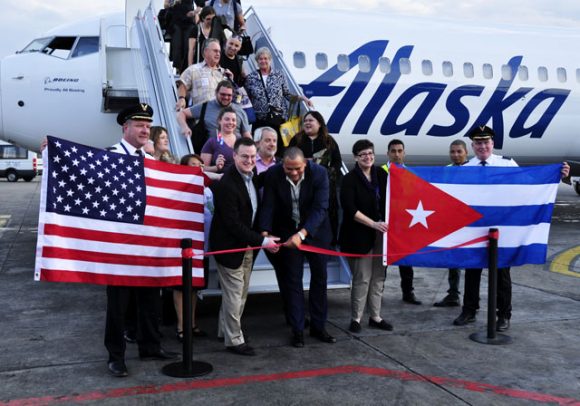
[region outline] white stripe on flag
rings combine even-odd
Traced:
[[[500,248],[518,247],[523,245],[538,244],[547,244],[549,232],[550,224],[546,223],[539,223],[541,224],[526,226],[499,226],[499,237],[498,244]],[[465,227],[429,245],[430,247],[449,248],[488,235],[489,227]],[[485,247],[487,242],[462,247],[464,248]]]
[[[169,209],[149,205],[146,207],[145,214],[147,216],[151,216],[172,219],[189,221],[198,223],[203,224],[204,220],[203,213],[199,213],[188,211]]]
[[[180,183],[196,185],[200,186],[204,186],[204,180],[203,176],[191,174],[181,174],[161,171],[146,167],[145,168],[145,174],[146,178],[152,178],[174,182],[180,182]]]
[[[127,224],[101,220],[87,219],[79,217],[64,216],[51,212],[46,212],[41,214],[40,223],[62,225],[83,229],[107,232],[124,233],[122,234],[144,235],[154,237],[182,239],[183,238],[191,238],[197,241],[204,241],[204,236],[203,232],[189,230],[162,228],[155,226],[148,226],[137,224]],[[203,229],[203,220],[198,223]]]
[[[542,205],[551,203],[555,200],[558,184],[526,185],[476,185],[454,184],[446,184],[438,183],[432,185],[459,199],[466,204],[472,206],[494,206],[501,207],[529,205]],[[509,196],[509,199],[505,198],[498,199],[498,196]]]
[[[203,205],[204,201],[203,193],[199,194],[192,193],[163,188],[155,187],[151,186],[147,186],[147,196],[153,196],[168,199],[187,202],[191,203],[195,203]]]

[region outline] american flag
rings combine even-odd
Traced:
[[[192,238],[194,254],[192,273],[193,286],[204,286],[202,256],[204,239],[203,198],[204,178],[198,168],[170,164],[148,159],[98,149],[48,136],[48,145],[43,154],[45,166],[42,183],[35,275],[35,280],[129,286],[170,286],[181,285],[182,266],[180,242],[184,238]]]

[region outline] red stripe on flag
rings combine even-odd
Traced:
[[[145,246],[168,248],[180,248],[181,239],[175,238],[151,237],[151,236],[117,233],[84,229],[80,228],[56,225],[54,224],[44,224],[44,234],[76,239],[92,241]],[[193,240],[193,249],[198,250],[204,250],[203,241]]]
[[[103,285],[122,286],[153,287],[159,287],[182,286],[182,276],[162,277],[131,276],[121,275],[101,274],[78,271],[68,271],[47,269],[41,268],[41,280],[51,282],[86,283]],[[196,277],[192,277],[192,287],[203,287],[204,283],[203,278]]]
[[[144,161],[145,167],[165,172],[179,174],[192,175],[196,175],[202,178],[203,174],[200,167],[194,167],[183,165],[170,164],[165,162],[148,159]]]
[[[186,192],[196,194],[203,195],[204,190],[204,185],[197,185],[189,183],[156,179],[157,178],[146,177],[146,186],[151,187],[156,187],[165,189],[169,189],[177,191]]]
[[[146,204],[148,205],[170,209],[178,210],[195,212],[199,213],[203,212],[203,204],[176,200],[153,196],[147,196]]]
[[[182,265],[181,257],[153,257],[106,253],[53,247],[44,247],[42,251],[43,258],[51,258],[109,264],[156,267],[177,267]]]
[[[149,226],[154,226],[162,228],[177,229],[204,232],[204,225],[205,224],[191,221],[170,219],[159,217],[149,216],[145,216],[143,224]]]

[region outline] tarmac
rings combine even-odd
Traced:
[[[389,267],[383,299],[382,316],[394,325],[393,333],[370,329],[364,321],[362,334],[351,335],[347,329],[350,320],[349,289],[329,290],[328,332],[337,338],[337,344],[325,344],[306,336],[306,346],[300,350],[289,345],[289,331],[281,311],[281,303],[277,294],[256,294],[249,297],[242,323],[258,356],[244,357],[226,352],[222,343],[216,337],[219,298],[207,297],[200,303],[198,323],[210,336],[193,340],[194,360],[208,362],[213,366],[213,372],[200,378],[173,378],[163,374],[160,369],[168,362],[139,360],[135,344],[128,344],[126,359],[130,374],[128,378],[113,378],[106,369],[107,353],[103,344],[105,317],[105,288],[101,286],[37,282],[33,281],[40,185],[39,179],[29,183],[0,181],[0,405],[106,404],[153,405],[162,404],[343,405],[517,405],[540,404],[580,405],[580,263],[579,196],[568,186],[560,185],[551,231],[547,264],[512,268],[513,292],[513,313],[511,327],[506,333],[514,341],[508,345],[488,345],[471,341],[469,334],[486,330],[487,276],[484,271],[481,292],[482,300],[476,323],[463,327],[454,327],[451,322],[460,312],[459,308],[436,308],[431,305],[447,293],[447,270],[416,268],[415,273],[415,293],[424,305],[414,306],[402,302],[397,268]],[[162,326],[164,348],[181,352],[181,345],[174,337],[174,326]]]

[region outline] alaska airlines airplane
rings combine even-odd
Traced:
[[[409,162],[413,164],[442,164],[448,161],[448,146],[452,140],[464,137],[473,126],[487,124],[496,130],[495,147],[498,153],[514,157],[521,165],[580,160],[580,60],[573,51],[580,40],[580,31],[558,28],[519,27],[417,19],[378,13],[323,10],[301,10],[290,9],[251,9],[246,13],[248,29],[256,48],[264,45],[273,48],[275,68],[284,70],[292,87],[308,96],[323,115],[345,158],[350,159],[351,145],[359,138],[370,138],[379,152],[386,151],[387,143],[395,137],[405,142]],[[135,14],[108,15],[57,28],[34,40],[20,52],[2,60],[0,70],[0,138],[37,151],[44,135],[52,135],[101,148],[118,142],[122,132],[115,121],[116,113],[128,103],[138,100],[154,105],[157,124],[167,126],[172,133],[172,144],[178,144],[177,153],[187,153],[190,146],[181,137],[174,117],[175,81],[154,11]],[[245,69],[253,69],[249,59]]]

